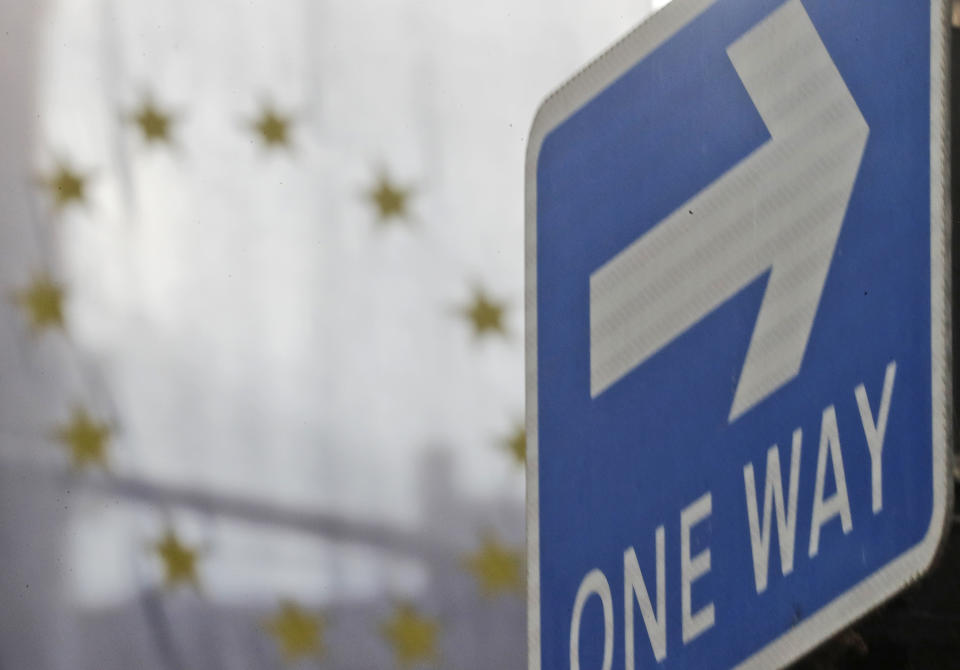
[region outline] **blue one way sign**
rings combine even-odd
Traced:
[[[930,566],[944,533],[948,491],[949,335],[945,106],[946,3],[938,0],[675,0],[547,99],[534,122],[527,164],[527,283],[529,616],[531,670],[770,667],[786,664],[901,589]]]

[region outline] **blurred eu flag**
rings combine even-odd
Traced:
[[[523,667],[526,648],[523,547],[523,331],[522,172],[528,124],[543,95],[651,11],[648,0],[542,0],[453,3],[436,0],[279,1],[0,0],[1,52],[0,167],[0,498],[0,667],[29,669],[490,668]]]

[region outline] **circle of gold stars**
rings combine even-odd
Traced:
[[[173,122],[173,116],[156,105],[150,96],[144,98],[139,107],[130,114],[129,120],[138,127],[143,138],[148,144],[159,143],[169,143],[171,139],[171,129]]]
[[[408,668],[417,663],[434,661],[437,656],[436,642],[439,626],[436,621],[420,614],[409,604],[401,604],[396,607],[393,616],[383,624],[382,631],[385,638],[392,648],[397,664],[401,668]]]
[[[322,616],[309,613],[293,602],[285,602],[280,605],[280,610],[264,623],[265,628],[277,644],[283,657],[286,662],[292,662],[304,657],[319,656],[324,652],[323,637],[324,621]]]
[[[164,571],[165,586],[170,589],[182,584],[187,584],[195,588],[199,586],[196,568],[198,557],[198,551],[183,544],[172,530],[168,529],[161,540],[154,544],[154,549],[161,560]]]
[[[395,219],[404,220],[408,218],[408,201],[411,195],[411,189],[400,186],[392,181],[385,173],[381,172],[375,184],[367,191],[366,196],[377,212],[377,221],[382,224],[388,223]]]
[[[82,468],[89,465],[94,465],[106,468],[107,462],[107,443],[111,434],[110,427],[105,423],[95,421],[89,415],[86,410],[81,407],[76,407],[73,411],[69,422],[59,427],[56,432],[57,439],[66,446],[75,468]]]
[[[81,203],[85,201],[87,176],[75,171],[63,163],[59,163],[51,173],[41,178],[41,182],[47,189],[57,208],[62,209],[72,203]]]
[[[46,273],[41,273],[34,278],[29,286],[14,293],[13,297],[23,310],[32,330],[38,333],[50,328],[64,328],[63,304],[64,292],[61,286],[57,283]]]
[[[503,593],[523,593],[523,559],[519,551],[513,551],[501,544],[492,535],[484,538],[480,547],[476,552],[468,555],[464,558],[465,569],[471,573],[477,581],[482,594],[488,598]]]
[[[422,614],[412,604],[399,604],[381,626],[381,634],[392,649],[398,667],[405,669],[419,664],[437,661],[440,621]],[[286,663],[311,657],[318,658],[325,653],[325,617],[309,611],[294,602],[284,601],[273,615],[263,621],[263,629],[272,638]],[[476,550],[462,557],[461,567],[473,576],[481,593],[487,598],[506,593],[523,593],[523,553],[501,544],[494,536],[485,536]],[[75,469],[93,466],[107,469],[112,428],[79,406],[73,409],[68,421],[56,427],[55,437],[66,449]],[[64,327],[64,289],[47,274],[42,274],[13,296],[34,331]],[[164,586],[169,590],[185,584],[199,590],[198,564],[202,550],[185,544],[170,527],[150,547],[162,566]],[[381,225],[410,219],[413,188],[399,184],[381,171],[365,195]],[[118,117],[136,128],[145,144],[171,144],[177,117],[147,94],[138,105]],[[61,162],[39,179],[58,210],[86,201],[89,176]],[[493,334],[506,335],[506,306],[477,288],[469,302],[458,309],[477,337]],[[295,122],[293,117],[266,103],[256,117],[246,122],[250,131],[267,148],[291,147]],[[505,448],[521,464],[525,463],[526,437],[522,424],[503,440]]]
[[[506,306],[502,303],[494,300],[481,290],[477,288],[470,303],[461,309],[461,313],[471,326],[475,336],[479,337],[489,334],[495,334],[506,335],[504,320]]]
[[[260,114],[251,124],[253,129],[267,148],[290,147],[292,121],[291,117],[281,113],[269,105],[265,105]]]

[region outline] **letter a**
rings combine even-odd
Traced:
[[[840,515],[844,535],[852,531],[852,522],[837,424],[835,408],[831,405],[823,411],[817,465],[814,500],[808,556],[813,557],[817,555],[819,548],[820,527],[835,516]],[[830,456],[836,482],[836,492],[825,501],[823,497],[826,468],[826,456],[829,449]]]

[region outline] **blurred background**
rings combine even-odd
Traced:
[[[323,668],[520,668],[525,666],[523,356],[523,169],[526,135],[537,106],[547,93],[663,3],[646,0],[390,0],[0,0],[0,603],[0,668],[43,670]]]
[[[0,0],[0,603],[0,670],[492,669],[526,667],[524,557],[523,180],[527,130],[543,97],[666,0],[180,0]],[[931,667],[960,649],[958,545],[951,542],[937,576],[844,633],[806,661],[809,667]]]

